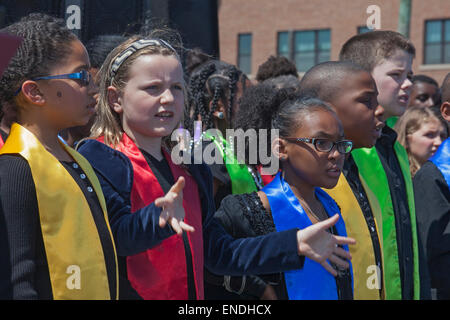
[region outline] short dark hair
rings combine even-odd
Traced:
[[[274,57],[276,56],[270,56],[264,63],[259,66],[256,76],[256,81],[261,82],[270,78],[274,78],[283,75],[292,75],[298,78],[298,72],[296,66],[290,60],[283,56]]]
[[[347,79],[349,74],[353,74],[363,72],[368,72],[360,66],[348,61],[327,61],[329,62],[324,62],[317,65],[308,70],[302,78],[299,91],[301,95],[316,97],[325,101],[331,101],[340,90],[341,86],[340,84]]]
[[[423,83],[427,83],[436,86],[438,89],[439,87],[439,86],[436,80],[430,77],[425,75],[420,74],[418,75],[414,75],[411,80],[413,84],[414,83],[419,82]]]
[[[415,48],[412,42],[407,38],[398,32],[387,30],[377,30],[357,35],[352,37],[344,43],[339,54],[339,60],[344,61],[350,61],[363,67],[367,71],[371,73],[377,64],[384,59],[388,59],[394,54],[397,49],[403,50],[415,57]]]

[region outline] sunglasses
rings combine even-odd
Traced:
[[[61,79],[69,79],[80,80],[82,86],[88,86],[92,80],[92,76],[89,71],[83,70],[79,71],[81,72],[67,74],[57,75],[38,77],[30,79],[30,80],[35,81],[40,80]],[[16,92],[15,95],[19,94],[21,90],[21,86]]]
[[[302,138],[286,137],[282,138],[290,142],[296,143],[300,142],[309,143],[313,144],[316,150],[320,152],[330,152],[334,147],[336,145],[338,152],[342,154],[346,154],[350,153],[353,147],[353,142],[349,140],[343,140],[335,142],[327,139],[319,138]]]

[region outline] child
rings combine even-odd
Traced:
[[[384,298],[384,283],[391,280],[384,276],[383,259],[380,218],[381,214],[377,200],[360,175],[351,153],[346,159],[341,177],[336,187],[327,191],[339,205],[347,228],[347,233],[357,241],[358,245],[350,248],[353,259],[354,287],[354,299],[372,300]],[[377,107],[377,91],[375,83],[369,73],[360,67],[348,62],[327,62],[316,65],[303,76],[300,87],[300,94],[315,96],[329,103],[335,110],[342,123],[346,137],[352,140],[354,151],[360,148],[369,148],[373,146],[380,135],[383,123],[377,119],[382,115],[384,110]]]
[[[115,248],[106,213],[105,201],[97,178],[88,162],[79,154],[59,141],[57,132],[68,127],[86,124],[95,109],[94,88],[88,72],[90,62],[85,48],[75,35],[63,26],[63,22],[42,14],[32,14],[1,30],[7,33],[23,37],[23,42],[8,66],[0,82],[0,101],[5,101],[17,109],[17,123],[13,124],[8,138],[0,153],[0,194],[1,202],[0,219],[7,230],[2,235],[0,293],[1,299],[118,299],[118,268]]]
[[[398,120],[394,128],[398,135],[397,141],[407,150],[410,165],[411,175],[413,177],[423,164],[432,156],[433,156],[441,144],[447,137],[446,124],[441,121],[437,115],[435,115],[431,109],[420,107],[410,107]]]
[[[386,299],[420,299],[420,278],[427,279],[419,276],[419,261],[413,189],[406,150],[396,140],[396,132],[386,125],[374,148],[355,150],[352,154],[362,176],[380,201],[383,217],[383,249],[386,257],[392,257],[392,263],[385,263],[386,279],[394,279],[386,282]],[[357,35],[349,39],[343,46],[340,53],[340,60],[351,61],[361,66],[373,76],[378,90],[378,102],[384,109],[384,119],[401,116],[406,109],[411,89],[411,67],[415,52],[413,44],[405,37],[395,31],[376,31]],[[424,281],[423,294],[427,295],[426,285]]]
[[[92,76],[94,83],[97,83],[97,73],[110,51],[113,49],[127,38],[119,35],[100,35],[89,41],[86,45],[86,49],[89,55],[91,62],[91,67],[89,70]],[[85,126],[80,126],[69,128],[60,132],[60,135],[68,145],[75,148],[77,143],[90,135],[90,130],[95,119],[95,113]],[[98,100],[98,93],[94,97]]]
[[[232,128],[238,109],[238,100],[251,84],[246,75],[232,65],[218,60],[212,60],[203,64],[192,72],[189,82],[189,91],[191,95],[191,100],[187,111],[186,126],[194,135],[193,146],[201,142],[203,151],[211,145],[216,147],[211,153],[212,157],[216,157],[216,152],[220,153],[223,163],[215,163],[209,165],[213,175],[214,197],[217,208],[225,196],[234,193],[244,193],[259,190],[263,186],[261,177],[257,171],[243,164],[239,164],[236,158],[232,140],[226,141],[226,130]],[[222,136],[215,137],[209,133],[207,129],[217,129]],[[194,122],[200,120],[203,127],[194,129]]]
[[[423,244],[430,275],[433,298],[446,300],[450,299],[450,277],[447,271],[450,265],[450,248],[448,239],[448,235],[450,208],[450,171],[448,165],[450,162],[450,140],[448,137],[442,144],[434,156],[423,164],[414,177],[414,186],[415,200],[417,212],[418,230],[423,240]],[[441,87],[442,97],[442,101],[441,110],[443,119],[450,123],[450,72],[446,77]]]
[[[266,85],[260,84],[246,91],[253,96],[259,93],[270,100],[266,104],[273,107],[260,110],[261,106],[254,106],[252,118],[260,125],[255,129],[279,129],[280,138],[274,138],[273,149],[281,160],[281,170],[271,183],[258,192],[227,196],[223,201],[215,216],[219,219],[226,230],[236,237],[246,237],[264,234],[283,229],[290,225],[302,228],[318,222],[339,211],[335,203],[320,187],[332,187],[337,183],[344,160],[344,154],[350,152],[352,143],[344,139],[342,126],[336,115],[328,105],[317,99],[292,97],[288,100],[286,94]],[[259,276],[258,280],[251,277],[241,279],[241,294],[246,297],[268,299],[353,299],[352,273],[341,273],[334,279],[319,265],[306,259],[302,269],[279,274]],[[239,288],[238,279],[225,277],[224,285],[227,290],[234,289],[236,293]],[[334,234],[345,235],[345,225],[341,219],[337,230],[333,230]],[[264,111],[263,116],[256,111]]]
[[[293,229],[253,239],[233,240],[213,218],[212,178],[209,170],[203,165],[175,165],[163,140],[178,126],[183,112],[185,96],[184,76],[178,54],[169,43],[161,39],[144,39],[137,36],[129,39],[111,52],[100,71],[100,94],[97,119],[93,127],[93,134],[98,140],[88,140],[80,146],[80,152],[90,160],[98,175],[106,198],[109,216],[119,255],[120,271],[123,282],[121,291],[123,298],[166,299],[203,299],[203,266],[219,274],[267,273],[299,268],[301,264],[298,253],[297,236],[302,232],[301,242],[309,240],[306,230]],[[164,194],[177,179],[185,180],[186,188],[176,198],[186,211],[185,222],[180,220],[188,234],[180,229],[176,236],[169,228],[160,228],[154,219],[160,215],[161,209],[155,208],[154,200]],[[353,243],[352,239],[332,237],[322,230],[337,222],[335,217],[309,229],[323,241],[328,249],[338,243]],[[326,254],[320,253],[318,261],[323,262],[331,253]],[[345,258],[345,254],[335,248],[334,253]],[[300,250],[300,254],[310,256],[310,252]]]
[[[414,75],[411,80],[413,84],[408,104],[408,108],[415,106],[422,107],[426,108],[441,104],[441,96],[438,83],[432,78],[425,75]]]

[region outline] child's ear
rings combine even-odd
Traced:
[[[109,105],[116,113],[121,114],[123,111],[122,103],[121,102],[121,98],[118,89],[113,86],[109,86],[107,89],[107,100]]]
[[[215,111],[213,112],[213,116],[219,119],[224,119],[226,112],[225,113],[225,108],[223,103],[220,98],[219,101],[217,103],[217,107]],[[209,110],[211,110],[213,106],[212,105],[212,101],[210,101],[209,106]]]
[[[446,102],[448,101],[444,102],[443,102],[440,109],[442,116],[447,122],[450,122],[450,102]]]
[[[278,137],[273,140],[271,148],[274,156],[282,161],[284,161],[288,159],[287,149],[286,142],[284,139]]]
[[[41,106],[45,104],[46,100],[43,93],[40,90],[38,84],[34,81],[30,80],[26,80],[22,85],[21,89],[22,95],[22,96],[26,101],[35,105],[37,105]]]

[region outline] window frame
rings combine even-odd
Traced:
[[[251,32],[248,32],[244,33],[238,33],[237,42],[237,60],[236,64],[239,69],[246,74],[251,74],[252,68],[252,56],[253,36]],[[241,41],[241,36],[250,36],[250,52],[251,53],[242,55],[241,52],[241,45],[240,47]],[[241,57],[249,57],[249,72],[247,73],[246,70],[243,70],[240,64]]]
[[[424,29],[423,40],[423,65],[433,65],[446,64],[450,64],[450,59],[449,61],[445,61],[445,46],[448,45],[450,46],[450,42],[445,40],[446,33],[445,32],[445,25],[448,20],[449,25],[450,23],[450,18],[445,18],[441,19],[433,19],[425,20],[424,22],[424,26],[423,31]],[[440,22],[441,24],[441,38],[439,43],[440,47],[440,61],[436,63],[429,63],[427,60],[427,45],[430,45],[427,41],[427,24],[430,22]]]

